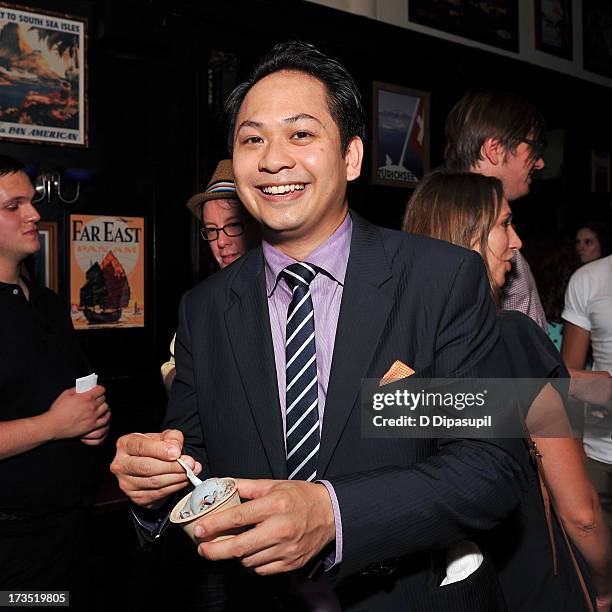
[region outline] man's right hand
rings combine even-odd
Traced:
[[[61,393],[42,417],[45,421],[45,426],[50,433],[51,438],[56,440],[81,437],[95,430],[106,426],[110,418],[110,412],[104,396],[105,388],[97,385],[85,393],[77,393],[75,388],[68,389]]]
[[[181,456],[184,440],[182,432],[178,430],[166,430],[161,433],[133,433],[120,437],[117,442],[117,451],[110,468],[112,473],[117,477],[120,488],[133,502],[143,507],[152,508],[159,506],[167,496],[185,487],[189,482],[183,469],[175,460],[180,457],[192,468],[195,474],[201,473],[202,466],[191,457],[186,455]]]

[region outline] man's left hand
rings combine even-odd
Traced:
[[[295,570],[303,566],[335,538],[335,524],[332,502],[324,484],[297,481],[257,480],[236,479],[240,498],[249,501],[220,512],[203,517],[198,523],[195,534],[202,542],[198,548],[198,553],[209,560],[240,558],[243,566],[252,567],[258,575],[267,575]],[[231,531],[252,526],[253,527],[231,538],[217,542],[211,542],[217,537]]]

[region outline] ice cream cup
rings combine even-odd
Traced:
[[[221,481],[229,482],[231,492],[222,500],[206,508],[197,514],[194,514],[185,518],[181,518],[180,512],[189,502],[192,492],[183,497],[174,507],[169,517],[171,522],[181,526],[182,528],[194,543],[199,543],[195,536],[194,531],[197,521],[206,515],[221,511],[240,504],[241,502],[238,492],[236,481],[231,478],[220,478]],[[232,534],[229,534],[217,537],[214,541],[218,541],[233,537],[237,531]]]

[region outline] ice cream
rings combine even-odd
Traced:
[[[204,481],[194,489],[191,495],[186,501],[179,514],[180,518],[185,519],[198,514],[206,510],[212,506],[222,501],[233,492],[232,482],[227,479],[211,478]]]
[[[181,527],[194,543],[198,544],[200,540],[195,535],[194,529],[205,515],[223,511],[241,503],[238,491],[237,483],[233,478],[225,477],[223,478],[211,478],[204,481],[193,490],[177,502],[170,514],[170,521],[181,526]],[[241,529],[234,529],[217,537],[213,541],[225,539],[239,533]]]

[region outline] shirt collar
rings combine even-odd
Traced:
[[[352,221],[349,213],[344,220],[330,237],[304,258],[304,260],[316,266],[327,275],[341,285],[344,284],[350,249],[352,230]],[[263,239],[262,244],[265,265],[267,297],[270,297],[276,288],[281,273],[285,267],[297,261],[267,242]]]
[[[35,283],[25,276],[21,276],[28,289],[30,303],[32,303],[33,299],[38,299],[41,293],[41,288]],[[15,288],[21,289],[20,285],[12,283],[7,283],[0,281],[0,294],[9,292],[12,294]]]

